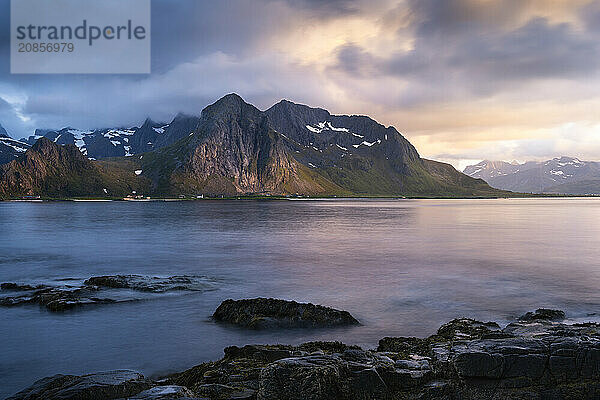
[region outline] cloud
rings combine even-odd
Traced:
[[[120,125],[128,126],[140,123],[148,116],[160,120],[170,120],[176,113],[181,112],[198,115],[204,107],[229,92],[236,92],[259,107],[266,108],[290,93],[295,93],[295,98],[313,104],[319,101],[318,88],[323,89],[323,82],[304,67],[279,61],[284,59],[285,55],[274,53],[240,59],[219,52],[200,57],[192,62],[181,64],[163,74],[155,74],[143,80],[116,79],[89,83],[77,89],[73,88],[67,93],[62,93],[54,86],[38,89],[37,95],[28,99],[24,107],[24,112],[36,120],[43,121],[49,127],[75,125],[79,127],[92,128]],[[107,93],[106,96],[87,97],[86,101],[80,101],[87,93]]]
[[[586,130],[600,125],[600,5],[592,0],[551,1],[539,0],[238,0],[220,2],[152,0],[152,75],[9,75],[7,62],[0,65],[0,98],[6,99],[9,107],[1,107],[0,122],[16,136],[24,136],[37,127],[57,128],[68,125],[87,128],[138,124],[147,116],[166,121],[179,111],[195,114],[225,93],[236,92],[263,109],[282,98],[326,108],[335,113],[367,114],[387,125],[397,126],[417,147],[422,155],[456,161],[489,157],[538,156],[578,151],[600,160],[600,151]],[[0,0],[0,24],[9,27],[9,0]],[[0,31],[0,56],[8,60],[8,29]],[[557,133],[570,123],[580,128],[569,132],[573,140]],[[575,146],[579,137],[587,146]]]
[[[435,1],[414,1],[413,28],[417,34],[413,48],[407,51],[395,51],[382,55],[375,54],[368,49],[352,43],[342,45],[336,50],[337,63],[332,68],[354,78],[367,79],[384,76],[401,81],[401,88],[396,97],[396,105],[407,106],[428,102],[460,100],[467,98],[475,99],[512,91],[522,93],[523,85],[530,85],[540,80],[559,79],[588,80],[597,78],[600,67],[600,38],[586,32],[578,32],[572,25],[565,23],[552,25],[546,18],[535,17],[522,26],[507,30],[502,27],[511,13],[505,12],[497,16],[497,21],[492,22],[494,8],[482,8],[481,2],[463,0]],[[425,19],[424,11],[430,11]]]

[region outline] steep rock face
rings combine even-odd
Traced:
[[[389,158],[399,159],[405,163],[419,160],[420,156],[412,144],[393,127],[386,127],[366,116],[332,115],[324,109],[310,107],[283,100],[265,111],[271,124],[276,130],[292,140],[305,146],[314,146],[320,149],[333,144],[341,151],[341,146],[357,153],[377,153]]]
[[[270,129],[264,116],[259,110],[243,101],[239,96],[229,95],[203,110],[200,128],[202,136],[186,167],[195,177],[205,180],[211,176],[229,177],[237,192],[276,192],[290,177],[293,172],[293,167],[276,135]]]
[[[467,177],[448,165],[421,159],[415,148],[393,127],[386,127],[365,116],[334,116],[325,110],[282,101],[264,112],[247,103],[238,95],[230,94],[204,109],[195,129],[173,145],[143,157],[144,174],[154,181],[157,192],[224,194],[232,195],[246,193],[324,195],[365,194],[370,195],[496,195],[500,193],[488,187],[483,181]]]
[[[192,116],[181,113],[178,113],[171,123],[164,127],[164,131],[155,139],[153,149],[157,149],[168,146],[186,137],[197,128],[200,118],[196,116]]]
[[[309,170],[294,159],[278,134],[271,127],[265,114],[246,102],[235,94],[230,94],[204,109],[195,129],[177,143],[147,156],[142,160],[147,176],[154,180],[158,191],[189,193],[226,194],[230,195],[250,193],[285,194],[298,192],[309,193],[343,192],[340,188]]]
[[[166,124],[157,123],[148,118],[144,122],[129,139],[128,143],[131,147],[131,154],[143,153],[149,151],[155,150],[155,145],[159,138],[164,132]]]

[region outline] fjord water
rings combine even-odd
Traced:
[[[434,333],[439,325],[455,317],[464,316],[506,323],[528,310],[542,306],[562,309],[574,320],[596,320],[600,300],[600,199],[500,199],[496,200],[353,200],[283,201],[115,202],[0,203],[0,282],[42,283],[67,278],[83,279],[102,274],[203,275],[214,283],[214,291],[175,293],[135,302],[94,306],[54,314],[34,305],[0,309],[0,399],[22,389],[42,377],[59,373],[77,374],[128,367],[155,376],[181,370],[208,360],[221,358],[224,346],[254,343],[298,343],[311,340],[340,340],[372,349],[383,336],[406,335],[424,336]],[[209,317],[223,299],[257,297],[275,297],[317,303],[349,311],[363,323],[359,327],[312,331],[298,330],[255,332],[217,325]]]

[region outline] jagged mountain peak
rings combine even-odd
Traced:
[[[0,137],[9,137],[9,136],[7,132],[1,124],[0,126]]]
[[[30,148],[31,152],[38,153],[47,159],[52,160],[58,157],[64,158],[66,154],[67,155],[78,161],[87,161],[87,158],[73,145],[60,145],[49,139],[44,136],[36,141],[34,145]],[[30,153],[28,152],[26,155]]]
[[[175,116],[173,120],[173,121],[182,120],[180,119],[185,119],[189,118],[194,117],[193,115],[186,113],[182,112],[178,112]]]
[[[61,146],[56,145],[54,142],[49,139],[45,137],[40,137],[31,148],[33,150],[39,152],[44,150],[45,149],[54,148],[58,148]]]
[[[201,117],[204,118],[222,118],[245,115],[250,116],[257,116],[263,113],[252,105],[244,101],[242,97],[234,93],[231,93],[221,98],[214,103],[206,107],[202,110]]]
[[[299,111],[307,111],[309,110],[315,112],[321,112],[330,115],[330,113],[325,109],[318,107],[313,107],[300,103],[296,103],[287,99],[283,99],[271,106],[266,112],[273,112],[277,110],[291,110],[295,109]]]
[[[159,125],[158,123],[153,120],[149,117],[146,117],[146,118],[143,123],[140,127],[140,128],[144,127],[148,127],[150,128],[154,126]]]

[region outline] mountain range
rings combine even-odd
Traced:
[[[600,162],[582,161],[577,158],[563,156],[544,161],[531,161],[523,163],[484,160],[478,164],[466,167],[464,173],[472,177],[485,180],[491,186],[499,189],[527,193],[571,194],[575,195],[600,194]]]
[[[421,158],[414,146],[393,127],[386,127],[365,116],[332,115],[326,110],[297,104],[284,100],[263,112],[234,94],[229,94],[201,111],[200,116],[177,115],[171,123],[156,123],[148,119],[140,127],[83,131],[71,128],[37,131],[35,135],[19,142],[26,151],[0,167],[0,198],[33,195],[54,197],[99,196],[118,197],[134,192],[152,195],[231,195],[250,194],[328,196],[339,195],[432,196],[501,196],[507,193],[490,187],[482,180],[469,177],[457,171],[450,165]]]

